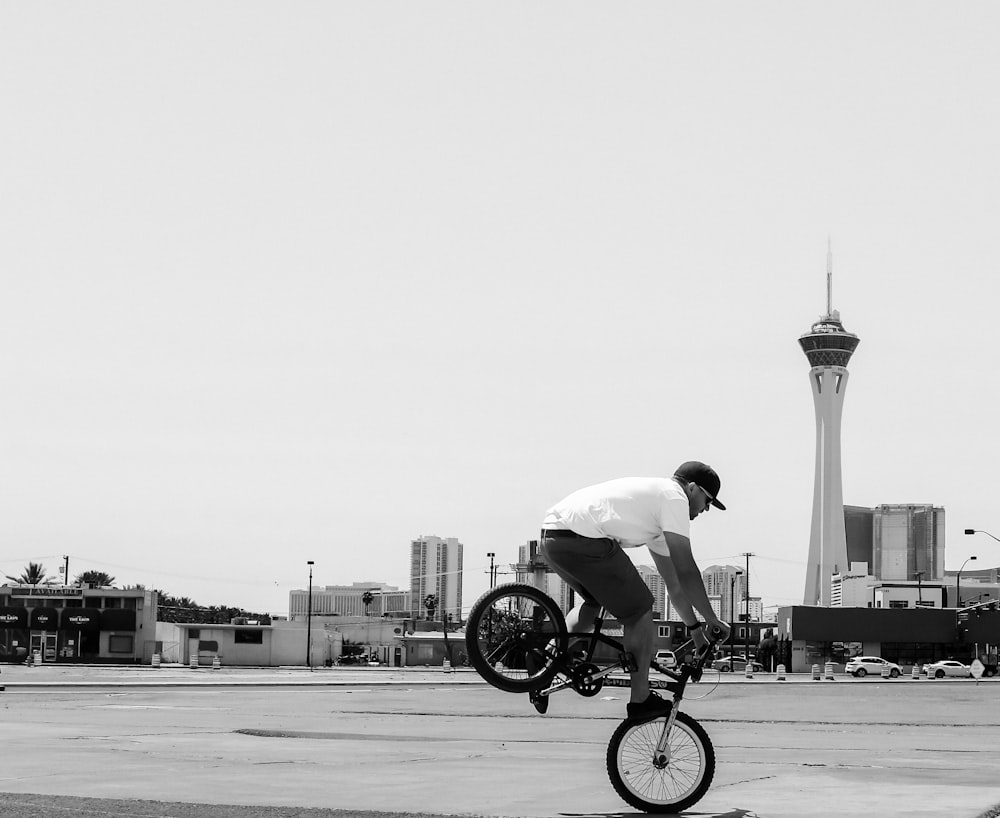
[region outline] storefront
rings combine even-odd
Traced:
[[[19,663],[31,659],[43,662],[130,663],[150,661],[155,645],[156,593],[140,589],[82,588],[75,586],[0,586],[0,662]]]

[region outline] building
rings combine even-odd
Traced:
[[[832,579],[831,607],[904,608],[947,608],[947,594],[943,582],[901,581],[896,582],[880,580],[868,573],[867,563],[852,563],[851,568],[847,573],[834,575]]]
[[[463,545],[456,538],[440,538],[436,536],[421,536],[411,542],[411,565],[410,572],[412,605],[417,609],[412,612],[417,617],[425,608],[425,602],[431,594],[437,598],[436,618],[440,619],[450,616],[452,621],[459,622],[462,618]]]
[[[882,580],[906,580],[941,581],[944,576],[945,542],[945,508],[926,504],[883,504],[874,508],[873,531],[873,572],[876,578]]]
[[[666,589],[664,580],[654,566],[648,565],[636,565],[638,572],[643,581],[649,589],[653,596],[653,615],[655,619],[661,619],[666,615],[667,601]]]
[[[722,598],[717,595],[709,595],[708,599],[712,610],[719,619],[724,619],[722,604]],[[684,620],[670,601],[669,595],[666,600],[666,604],[667,610],[664,618],[670,621],[681,622]],[[697,618],[701,618],[700,613]]]
[[[978,569],[974,570],[968,569],[961,571],[945,571],[943,583],[945,588],[949,607],[963,608],[994,601],[1000,600],[1000,569],[996,568]]]
[[[710,597],[716,596],[720,597],[720,604],[721,618],[725,621],[732,622],[737,621],[741,614],[745,614],[745,598],[746,594],[743,569],[733,566],[723,566],[713,565],[703,571],[702,575],[706,590]],[[759,616],[750,618],[759,620]]]
[[[149,663],[155,650],[157,609],[157,592],[143,589],[46,585],[2,585],[0,589],[0,662],[23,662],[30,656],[40,662]]]
[[[156,622],[157,646],[163,663],[179,663],[194,667],[211,667],[217,658],[222,666],[253,666],[258,667],[299,666],[322,667],[341,663],[364,664],[375,662],[385,665],[400,666],[404,661],[402,637],[415,630],[416,622],[392,618],[317,615],[307,622],[305,618],[262,622],[238,619],[229,624]],[[461,634],[452,636],[460,644]]]
[[[367,616],[382,617],[386,616],[399,617],[414,616],[422,612],[414,612],[410,592],[381,582],[370,581],[341,585],[314,587],[312,591],[312,615]],[[289,615],[291,619],[305,617],[309,610],[309,589],[295,589],[289,593]],[[365,605],[366,593],[372,594],[370,603]]]
[[[1000,632],[1000,610],[957,611],[953,609],[835,608],[826,609],[810,606],[780,607],[778,614],[778,638],[790,648],[785,660],[791,672],[808,672],[813,665],[822,665],[828,662],[841,666],[852,657],[860,655],[876,655],[900,665],[905,673],[910,673],[913,666],[945,659],[956,659],[967,663],[977,657],[991,657],[995,665]]]
[[[841,423],[844,399],[849,375],[847,365],[861,339],[845,330],[838,311],[832,308],[832,254],[828,247],[827,262],[827,311],[798,341],[810,364],[809,378],[814,402],[816,427],[815,468],[812,519],[804,598],[805,605],[830,606],[830,577],[848,569],[848,559],[843,500],[841,458]]]
[[[572,589],[561,577],[554,573],[540,552],[538,540],[530,540],[524,545],[519,547],[519,562],[511,566],[514,572],[516,582],[531,585],[548,594],[559,606],[564,613],[572,609],[576,601]]]
[[[831,576],[831,605],[838,607],[906,607],[912,602],[917,607],[943,607],[945,603],[943,591],[945,548],[945,511],[943,507],[926,504],[882,504],[873,508],[847,506],[844,511],[850,567]]]

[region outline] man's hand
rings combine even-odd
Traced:
[[[691,633],[692,638],[695,644],[696,648],[700,649],[711,642],[722,643],[726,641],[729,637],[731,630],[730,626],[720,620],[711,621],[706,621],[702,627],[697,629]],[[719,634],[717,639],[715,634]]]
[[[702,630],[707,630],[713,634],[713,641],[720,644],[726,642],[729,638],[731,631],[731,626],[720,620],[716,620],[713,622],[708,622],[703,626]],[[719,633],[718,638],[715,638],[714,633]]]

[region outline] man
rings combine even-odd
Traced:
[[[636,669],[631,672],[631,695],[627,710],[629,719],[644,721],[668,715],[672,704],[650,691],[648,677],[654,637],[652,612],[653,596],[623,549],[646,545],[665,584],[671,602],[699,646],[708,642],[694,611],[700,612],[708,628],[721,628],[724,640],[730,629],[713,612],[690,544],[690,522],[712,506],[726,510],[718,499],[720,480],[714,469],[696,460],[680,464],[672,478],[622,478],[578,490],[548,510],[543,521],[541,551],[549,564],[584,600],[566,616],[569,632],[589,632],[602,605],[624,626],[624,649],[632,655]],[[544,712],[544,702],[535,705]]]

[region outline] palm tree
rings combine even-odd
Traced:
[[[430,594],[425,597],[423,604],[427,611],[427,620],[432,621],[434,617],[434,614],[438,606],[438,601],[437,596],[433,594]]]
[[[33,585],[46,584],[46,571],[41,563],[29,562],[26,568],[19,577],[6,575],[6,578],[20,584],[29,585]]]
[[[373,594],[370,590],[366,590],[362,595],[361,599],[365,607],[366,616],[370,616],[370,606],[374,598]]]
[[[83,572],[76,577],[75,584],[83,586],[90,584],[96,587],[108,587],[113,585],[115,581],[115,577],[111,576],[104,571],[89,570]]]

